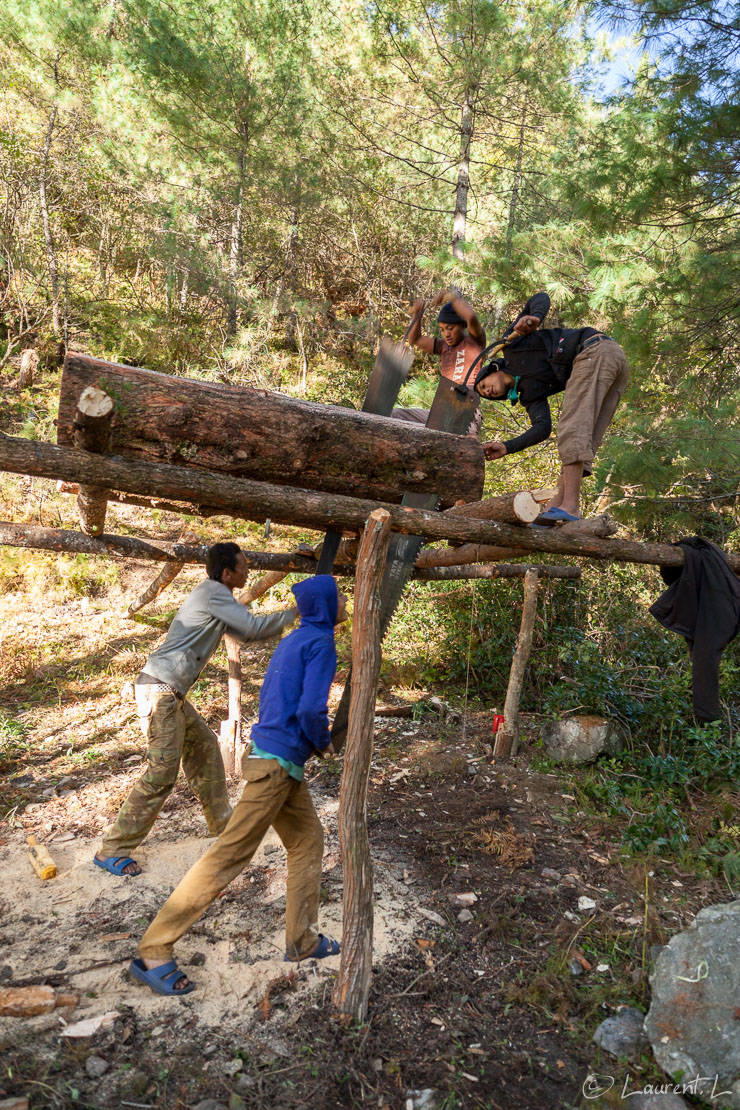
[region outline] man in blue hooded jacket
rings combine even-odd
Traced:
[[[194,988],[172,958],[173,944],[189,929],[228,884],[248,865],[269,827],[273,826],[287,850],[286,959],[294,962],[338,954],[340,944],[318,933],[318,911],[324,835],[303,777],[305,761],[313,754],[333,753],[328,722],[327,702],[336,667],[334,626],[346,619],[346,599],[331,576],[314,576],[293,586],[301,625],[279,643],[270,661],[261,690],[259,720],[252,728],[250,748],[242,762],[246,786],[228,824],[209,851],[185,875],[144,934],[129,971],[159,994],[186,994]]]

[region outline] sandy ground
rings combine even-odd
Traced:
[[[206,850],[205,825],[195,802],[188,803],[181,787],[136,855],[144,870],[141,876],[120,880],[92,867],[98,837],[74,835],[55,819],[57,830],[45,840],[59,869],[56,879],[40,882],[28,862],[24,828],[5,832],[6,844],[0,848],[0,898],[2,905],[2,965],[11,967],[14,982],[61,972],[70,978],[65,988],[81,993],[78,1007],[22,1022],[33,1032],[130,1006],[140,1017],[164,1018],[172,1004],[130,979],[125,969],[143,929],[184,873]],[[180,1002],[202,1025],[223,1026],[235,1021],[241,1030],[260,1019],[258,1005],[272,981],[285,974],[283,928],[286,874],[285,851],[271,829],[249,868],[222,895],[177,947],[178,959],[196,983],[198,989]],[[379,861],[375,877],[375,962],[380,963],[414,932],[415,908],[404,862]],[[320,926],[329,935],[341,937],[341,876],[336,825],[337,798],[313,791],[326,836]],[[303,996],[322,980],[328,981],[339,962],[338,957],[302,964],[298,990]],[[75,974],[76,969],[114,959],[116,964]],[[0,1019],[0,1030],[10,1023],[18,1033],[19,1019]],[[43,806],[33,814],[41,827],[45,824]],[[61,805],[57,797],[46,804],[53,811]],[[125,778],[132,782],[139,770],[137,765]],[[102,828],[108,819],[100,813],[98,822]]]

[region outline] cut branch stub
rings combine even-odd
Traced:
[[[112,399],[100,388],[91,384],[82,392],[79,398],[75,420],[73,440],[76,447],[96,453],[105,453],[109,450],[111,439],[111,421],[114,407]],[[80,484],[77,501],[80,520],[84,531],[94,537],[103,533],[107,508],[108,492],[106,488],[96,485]]]

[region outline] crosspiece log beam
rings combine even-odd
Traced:
[[[0,435],[0,469],[52,479],[87,482],[147,496],[161,496],[223,507],[244,519],[306,526],[323,530],[361,530],[372,510],[383,506],[391,515],[391,529],[426,538],[515,547],[524,550],[655,565],[684,565],[684,551],[672,545],[643,543],[616,538],[604,539],[586,535],[560,536],[557,529],[534,529],[461,518],[389,504],[379,506],[376,502],[234,478],[201,470],[141,462],[133,459],[93,455],[77,450]],[[733,570],[740,571],[740,555],[727,555]]]
[[[476,501],[483,492],[485,464],[482,446],[474,439],[427,430],[410,424],[344,408],[301,401],[279,394],[161,374],[69,353],[61,382],[57,443],[72,446],[78,398],[91,385],[103,390],[114,400],[111,452],[144,460],[225,472],[229,475],[398,503],[405,491],[438,493],[445,506],[459,500]]]
[[[172,568],[171,577],[158,576],[156,589],[153,583],[145,594],[129,607],[129,616],[155,598],[186,564],[206,564],[207,546],[160,541],[152,542],[128,536],[103,535],[95,538],[76,531],[32,526],[0,521],[0,545],[31,549],[117,557],[165,563],[165,569]],[[315,574],[317,558],[299,553],[274,553],[243,550],[248,569],[265,570],[265,576],[239,598],[246,604],[255,600],[290,573]],[[527,564],[502,564],[416,569],[412,577],[422,581],[452,580],[474,578],[523,577],[529,568]],[[537,568],[542,578],[577,579],[581,577],[581,568],[573,566],[542,565]],[[353,577],[356,570],[355,563],[345,563],[334,567],[335,576]]]

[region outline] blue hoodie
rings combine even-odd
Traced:
[[[300,616],[300,626],[279,643],[269,664],[260,694],[259,720],[252,728],[251,738],[261,750],[302,766],[315,749],[322,750],[328,747],[330,740],[327,705],[328,695],[336,670],[336,653],[334,641],[334,629],[338,608],[338,592],[336,582],[331,576],[323,575],[305,579],[292,587]]]

